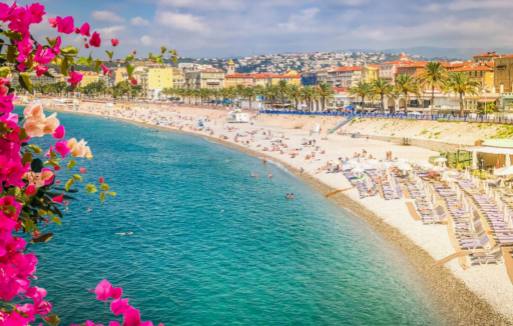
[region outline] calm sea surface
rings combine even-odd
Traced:
[[[173,325],[435,325],[441,322],[429,298],[423,295],[422,282],[409,267],[405,258],[357,218],[343,211],[288,173],[273,165],[265,166],[257,159],[195,137],[159,131],[105,119],[59,114],[70,136],[88,139],[96,159],[86,163],[90,175],[104,176],[119,195],[102,206],[97,199],[85,195],[73,203],[61,227],[53,227],[57,232],[52,242],[34,247],[40,259],[38,284],[48,289],[50,298],[65,324],[91,319],[105,323],[105,307],[89,292],[103,277],[123,287],[132,304],[141,309],[144,318]],[[288,201],[283,198],[287,192],[295,192],[296,200]],[[253,171],[260,174],[259,180],[250,176]],[[271,181],[266,176],[269,171],[275,176]]]

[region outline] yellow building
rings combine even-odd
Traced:
[[[374,65],[370,64],[372,65],[367,65],[362,68],[362,81],[367,83],[371,83],[379,78],[379,65]]]
[[[479,84],[480,91],[486,93],[495,93],[494,74],[494,69],[488,64],[466,64],[461,67],[450,70],[453,72],[459,72],[466,73],[469,77],[471,79],[475,81]]]
[[[76,71],[79,73],[83,75],[82,79],[79,85],[81,87],[87,86],[88,85],[99,81],[102,77],[101,75],[95,72],[91,71]]]
[[[240,86],[244,86],[248,87],[255,86],[255,83],[254,78],[252,74],[234,73],[230,74],[225,75],[225,83],[224,85],[226,88]]]
[[[494,80],[495,88],[498,93],[509,93],[513,92],[513,55],[504,55],[494,59]]]
[[[223,70],[212,68],[196,71],[185,72],[185,85],[187,88],[198,89],[204,88],[215,89],[220,89],[224,87],[225,78],[225,74]]]

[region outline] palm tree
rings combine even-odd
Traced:
[[[364,108],[365,104],[365,100],[366,98],[371,96],[373,92],[372,86],[371,84],[366,82],[360,81],[358,84],[350,88],[349,91],[350,94],[361,98],[361,102],[360,102],[362,109]]]
[[[312,111],[313,107],[313,102],[315,95],[314,96],[315,91],[314,87],[310,86],[306,86],[302,88],[301,89],[301,97],[306,104],[309,111]]]
[[[290,84],[287,90],[287,96],[294,101],[296,111],[297,110],[299,109],[299,105],[301,101],[302,94],[302,90],[299,86],[292,84],[291,86]]]
[[[385,110],[384,99],[386,95],[389,95],[393,90],[393,86],[386,80],[382,78],[378,78],[372,82],[372,89],[373,93],[380,96],[381,108],[381,109],[384,114]]]
[[[278,84],[276,86],[276,93],[282,105],[285,104],[287,98],[287,94],[288,84],[286,80],[280,80]]]
[[[478,92],[479,84],[477,81],[470,79],[468,75],[462,72],[457,72],[455,73],[451,73],[445,85],[447,91],[455,93],[459,95],[459,104],[460,106],[459,115],[463,117],[464,111],[464,98],[466,94],[472,95],[476,95]]]
[[[326,107],[326,103],[327,99],[329,99],[333,97],[334,93],[332,86],[327,83],[320,83],[317,88],[318,94],[321,100],[322,110],[324,111]]]
[[[266,85],[263,91],[263,94],[266,100],[266,102],[270,103],[272,107],[275,102],[277,96],[277,88],[274,86],[270,85]]]
[[[418,81],[410,75],[401,74],[396,77],[395,84],[395,88],[397,92],[403,96],[405,101],[404,108],[404,113],[407,113],[407,107],[409,98],[409,94],[413,93],[418,94],[419,92],[419,88]]]
[[[420,77],[421,83],[425,86],[429,87],[431,90],[431,98],[430,102],[431,110],[431,114],[433,113],[435,97],[434,94],[436,88],[442,89],[447,78],[447,72],[440,62],[433,61],[428,63],[425,70]]]
[[[257,96],[256,90],[254,87],[248,86],[250,87],[244,87],[241,89],[241,93],[242,97],[248,100],[250,111],[252,108],[252,103],[256,96]]]

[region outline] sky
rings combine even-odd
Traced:
[[[513,6],[513,0],[352,0],[38,0],[45,5],[50,16],[63,15],[73,15],[80,21],[87,21],[107,38],[116,37],[121,40],[120,52],[126,53],[132,49],[137,49],[139,54],[154,51],[163,45],[177,49],[181,56],[206,57],[232,57],[271,53],[329,51],[348,49],[375,49],[379,50],[416,47],[471,48],[489,49],[510,47],[513,43],[513,20],[509,17]],[[17,3],[28,3],[24,0]],[[43,28],[40,33],[46,32]]]

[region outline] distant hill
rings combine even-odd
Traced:
[[[419,55],[426,58],[433,59],[439,59],[456,60],[469,59],[474,55],[480,53],[491,51],[495,51],[498,53],[513,53],[513,48],[508,48],[506,47],[489,49],[491,48],[454,48],[432,47],[411,47],[409,48],[401,48],[384,50],[384,52],[389,52],[394,53],[403,52],[414,55]]]

